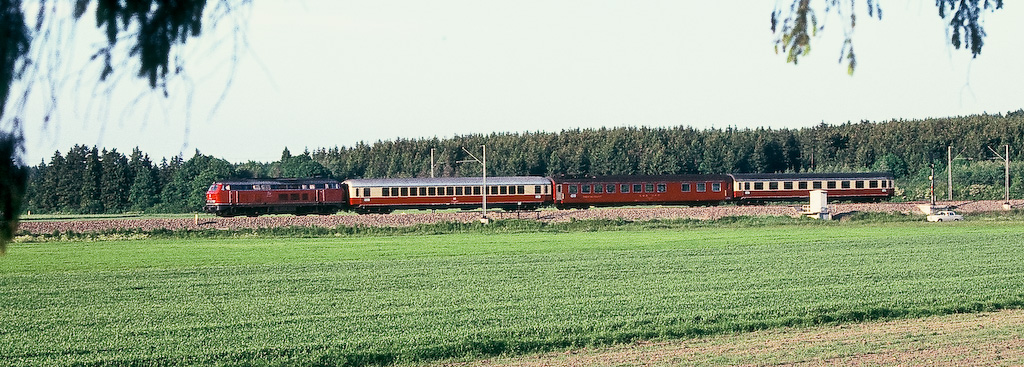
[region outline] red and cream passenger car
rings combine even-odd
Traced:
[[[743,202],[761,202],[781,200],[799,200],[809,198],[811,190],[823,190],[827,192],[830,199],[865,201],[878,201],[891,198],[893,194],[894,180],[892,174],[879,172],[869,173],[793,173],[771,174],[732,174],[734,199]]]
[[[618,176],[581,177],[576,178],[566,177],[554,177],[555,193],[554,204],[559,208],[584,208],[594,206],[650,205],[664,204],[675,205],[716,205],[731,198],[732,194],[731,178],[727,175],[643,175],[637,176],[624,175]]]
[[[204,211],[221,216],[234,216],[239,215],[256,216],[264,214],[332,214],[345,207],[345,190],[337,181],[329,179],[248,179],[214,182],[207,191]]]
[[[350,179],[343,182],[349,191],[349,205],[356,213],[388,213],[397,209],[445,209],[452,208],[471,209],[480,208],[485,197],[483,179],[479,177],[458,177],[456,178],[411,178],[389,179]],[[551,203],[551,181],[543,177],[487,177],[486,182],[486,198],[488,208],[499,208],[507,210],[532,210]]]

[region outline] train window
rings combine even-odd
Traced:
[[[813,189],[822,189],[822,182],[820,181],[813,181],[812,184]]]
[[[638,193],[642,192],[642,184],[633,184],[632,186],[632,190],[634,193]]]
[[[496,186],[491,186],[490,189],[490,194],[492,194],[497,195],[499,192],[499,188]]]
[[[363,197],[369,197],[370,195],[370,188],[364,188],[363,191]]]
[[[286,201],[288,198],[287,194],[279,194],[278,196],[278,200],[281,201]]]
[[[806,190],[808,187],[808,186],[806,181],[800,181],[802,182],[798,182],[798,189],[802,190]]]
[[[696,184],[696,191],[699,192],[705,192],[706,190],[706,183],[702,182]]]
[[[455,195],[463,195],[463,187],[455,187]]]
[[[473,189],[473,194],[476,195],[481,195],[482,190],[480,186],[474,186]]]
[[[843,189],[847,189],[851,188],[851,186],[850,181],[840,181],[841,185],[841,186]]]
[[[422,196],[426,196],[427,194],[427,188],[425,187],[420,187],[419,190],[419,195]]]
[[[507,187],[505,186],[500,186],[500,194],[504,195],[508,193]]]
[[[627,184],[621,184],[620,187],[620,192],[623,193],[629,193],[630,191],[629,187],[631,187]]]
[[[615,193],[615,184],[610,184],[606,185],[606,192],[609,193]]]
[[[525,187],[522,185],[516,187],[517,191],[517,194],[525,194]]]
[[[408,196],[408,189],[407,187],[403,187],[400,189],[401,195],[402,196]]]
[[[645,184],[645,192],[652,193],[650,192],[654,192],[654,184]]]
[[[829,189],[835,189],[837,185],[836,186],[836,181],[827,181],[826,187]]]
[[[308,193],[303,193],[302,196],[302,200],[309,200],[308,197]]]
[[[681,186],[681,191],[684,192],[690,192],[691,190],[691,184],[689,183],[682,183]]]
[[[721,183],[719,183],[715,182],[717,183],[712,183],[712,191],[715,192],[720,192],[721,190]]]
[[[535,185],[534,188],[534,193],[536,194],[540,194],[541,192],[541,186],[537,185]]]
[[[400,189],[396,187],[392,187],[394,188],[391,188],[391,196],[400,196]]]
[[[549,192],[549,186],[545,185],[543,188],[544,192],[544,194],[548,194]]]
[[[658,183],[660,184],[657,184],[657,192],[661,193],[667,191],[667,187],[666,184],[662,183]]]
[[[415,187],[413,187],[409,189],[409,195],[412,196],[418,196],[418,189]]]
[[[578,187],[575,185],[569,185],[568,188],[568,193],[571,194],[576,194],[578,191]]]
[[[779,187],[778,182],[769,182],[768,186],[769,190],[778,190]]]
[[[385,188],[387,187],[383,188],[382,189],[382,196],[386,197],[389,196],[390,192],[390,188]]]
[[[793,182],[792,182],[786,181],[788,182],[783,182],[783,189],[788,190],[792,190],[793,188]]]
[[[757,182],[753,183],[753,189],[756,190],[763,190],[764,188],[764,183],[762,182]]]
[[[597,194],[604,193],[604,185],[600,184],[596,184],[595,186],[594,184],[594,193]]]
[[[445,195],[454,195],[454,187],[446,187],[445,190]]]
[[[582,185],[581,188],[581,193],[586,194],[592,193],[591,192],[591,185]]]
[[[869,187],[870,188],[878,188],[879,186],[878,181],[874,180],[870,180],[872,181],[868,181]]]
[[[434,196],[438,193],[435,191],[438,190],[434,187],[429,187],[428,190],[428,195],[430,196]]]
[[[855,188],[861,189],[865,187],[865,185],[864,181],[855,181]]]

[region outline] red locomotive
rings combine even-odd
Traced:
[[[830,198],[843,200],[878,201],[890,198],[893,194],[893,177],[887,173],[812,173],[804,174],[658,175],[579,177],[489,177],[485,186],[482,177],[443,178],[349,179],[342,183],[329,179],[271,179],[226,181],[213,183],[206,195],[207,203],[204,210],[222,216],[246,215],[251,216],[276,213],[305,214],[331,214],[343,209],[360,213],[388,213],[400,209],[473,209],[481,207],[486,196],[487,207],[508,210],[533,210],[550,204],[560,209],[599,206],[648,205],[716,205],[723,202],[752,203],[782,201],[807,200],[811,190],[826,190]]]
[[[204,211],[221,216],[234,216],[239,215],[256,216],[264,214],[294,214],[298,215],[315,214],[332,214],[346,207],[345,188],[335,180],[327,179],[261,179],[257,180],[240,180],[216,182],[210,186],[206,194],[206,203]]]

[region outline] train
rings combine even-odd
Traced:
[[[481,177],[349,179],[342,181],[323,178],[299,179],[244,179],[213,182],[207,191],[204,211],[220,216],[257,216],[267,214],[326,215],[347,211],[363,214],[385,214],[404,209],[475,209],[484,206],[509,211],[554,207],[559,209],[643,205],[669,205],[710,206],[724,203],[755,204],[778,201],[807,201],[812,190],[825,190],[830,199],[854,201],[879,201],[891,199],[894,189],[894,177],[885,171],[864,173],[775,173],[589,176],[584,175]]]

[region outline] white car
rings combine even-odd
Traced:
[[[963,216],[951,210],[940,210],[931,215],[927,215],[927,220],[930,222],[961,221],[965,219]]]

